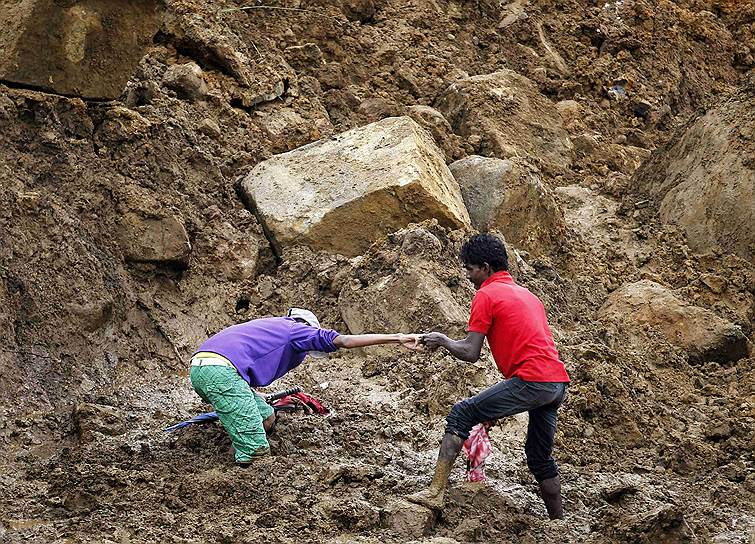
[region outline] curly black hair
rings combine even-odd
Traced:
[[[508,270],[508,255],[503,241],[495,235],[486,233],[472,236],[464,243],[461,249],[460,254],[461,261],[466,265],[474,265],[481,266],[485,263],[488,263],[494,271]]]

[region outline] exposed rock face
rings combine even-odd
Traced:
[[[719,247],[748,260],[755,258],[755,145],[755,83],[732,98],[722,106],[711,110],[681,131],[665,148],[658,151],[635,175],[634,184],[660,202],[660,216],[663,222],[678,224],[685,230],[689,247],[701,253]]]
[[[554,242],[562,237],[565,227],[562,213],[550,192],[541,181],[538,170],[522,159],[514,158],[507,160],[477,156],[471,156],[452,163],[449,168],[460,186],[464,202],[469,212],[472,224],[477,230],[486,231],[492,228],[498,228],[508,241],[531,250]]]
[[[469,225],[469,219],[458,185],[445,164],[441,152],[426,132],[408,117],[386,119],[274,157],[257,165],[241,184],[241,191],[253,205],[261,222],[277,247],[297,243],[350,256],[360,254],[377,239],[410,223],[436,217],[443,226],[458,227]]]
[[[502,70],[494,73],[470,77],[454,83],[441,95],[436,106],[444,115],[456,132],[476,144],[480,154],[502,158],[525,155],[536,157],[546,165],[555,168],[566,167],[570,162],[571,144],[564,128],[558,108],[538,91],[531,80],[511,70]]]
[[[55,2],[51,0],[27,0],[22,2],[5,2],[0,9],[0,24],[3,30],[0,36],[0,79],[64,94],[93,98],[115,99],[119,96],[158,29],[159,21],[155,0],[130,0],[119,2],[103,0],[84,0],[72,2]]]
[[[670,342],[686,350],[692,362],[712,361],[723,362],[731,362],[747,356],[748,342],[740,327],[715,315],[706,309],[690,305],[676,297],[673,292],[654,282],[647,280],[625,285],[613,293],[599,311],[599,316],[603,319],[626,325],[627,323],[634,327],[647,325],[661,331]]]

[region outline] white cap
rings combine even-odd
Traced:
[[[313,327],[320,328],[320,323],[315,314],[308,310],[299,308],[290,308],[288,311],[287,316],[296,319],[300,319],[304,321],[309,325]]]
[[[321,328],[319,321],[313,312],[305,309],[297,308],[288,308],[287,316],[295,319],[299,319],[303,321],[308,325],[317,328]],[[327,353],[319,351],[309,351],[307,354],[314,358],[327,358]]]

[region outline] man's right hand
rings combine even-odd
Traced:
[[[447,346],[449,339],[445,334],[437,332],[433,332],[421,335],[421,343],[430,350],[435,350],[440,347]]]

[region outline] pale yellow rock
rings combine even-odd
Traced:
[[[411,223],[436,218],[441,225],[453,228],[469,226],[469,218],[457,183],[446,166],[441,152],[428,134],[414,121],[407,117],[392,117],[322,140],[271,158],[257,165],[241,184],[241,191],[254,210],[277,250],[286,245],[301,244],[350,256],[361,254],[376,240]]]

